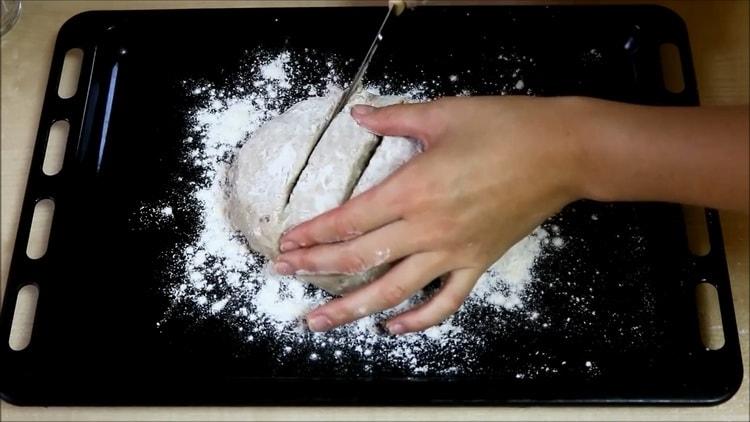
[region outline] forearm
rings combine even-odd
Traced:
[[[609,201],[665,201],[747,211],[748,205],[749,116],[747,107],[649,107],[586,99],[579,102],[578,116],[581,147],[578,151],[579,177],[582,195],[591,199]]]

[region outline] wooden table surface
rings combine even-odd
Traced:
[[[394,419],[441,420],[492,420],[497,419],[530,420],[552,419],[595,420],[611,419],[626,420],[748,420],[748,329],[749,321],[748,288],[748,215],[722,212],[722,220],[730,275],[742,346],[744,373],[742,388],[731,400],[719,406],[699,408],[682,407],[528,408],[327,408],[271,407],[193,408],[88,408],[58,407],[54,408],[16,407],[4,402],[0,403],[0,420],[158,420],[173,419],[196,420],[288,420],[292,419],[341,420],[390,420]],[[177,2],[173,1],[40,1],[24,0],[22,15],[15,27],[2,38],[1,163],[1,219],[0,226],[2,253],[0,280],[5,284],[23,194],[52,52],[58,28],[70,17],[84,10],[204,7],[225,7],[381,4],[385,1],[194,1]],[[748,85],[749,17],[750,3],[745,0],[729,1],[704,0],[686,1],[653,1],[671,8],[684,17],[689,30],[702,104],[748,104]],[[588,1],[588,3],[613,3],[606,1]]]

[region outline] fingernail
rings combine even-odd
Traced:
[[[294,269],[293,268],[289,263],[281,261],[274,263],[273,267],[276,272],[283,275],[290,275],[294,273]]]
[[[406,328],[403,324],[397,323],[392,323],[394,324],[389,324],[386,326],[391,335],[397,335],[402,334],[406,332]]]
[[[328,317],[322,315],[318,315],[308,319],[307,323],[310,330],[315,332],[326,331],[332,328],[332,323]]]
[[[280,251],[282,252],[286,252],[294,250],[299,248],[299,246],[296,242],[290,241],[285,241],[281,243],[280,247]]]
[[[356,118],[358,116],[362,117],[370,114],[377,109],[376,108],[376,107],[371,106],[362,104],[357,104],[359,105],[355,105],[351,108],[351,112],[352,116]]]

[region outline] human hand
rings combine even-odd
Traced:
[[[290,230],[281,239],[281,254],[277,257],[275,268],[282,273],[355,273],[387,262],[395,265],[378,279],[341,298],[335,299],[309,313],[307,319],[311,331],[324,331],[399,304],[440,276],[443,280],[440,290],[426,302],[393,318],[385,326],[393,335],[422,330],[443,321],[460,307],[482,273],[514,244],[566,204],[581,197],[577,162],[581,153],[574,124],[580,98],[483,97],[443,98],[430,103],[398,105],[378,109],[367,106],[354,106],[351,114],[359,124],[378,134],[410,137],[423,141],[425,152],[407,163],[379,185],[340,206]]]

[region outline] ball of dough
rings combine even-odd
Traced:
[[[338,206],[350,198],[376,185],[421,150],[419,142],[399,137],[379,137],[360,127],[350,116],[350,108],[354,103],[381,106],[405,102],[403,98],[392,96],[377,96],[364,91],[357,92],[321,135],[326,122],[331,116],[343,92],[333,88],[325,97],[310,98],[294,105],[284,113],[266,123],[247,140],[237,154],[229,173],[229,217],[233,224],[245,237],[250,248],[273,260],[279,253],[279,239],[286,230]],[[333,294],[340,294],[354,289],[382,273],[388,267],[382,265],[356,274],[297,274],[298,278],[316,285]]]

